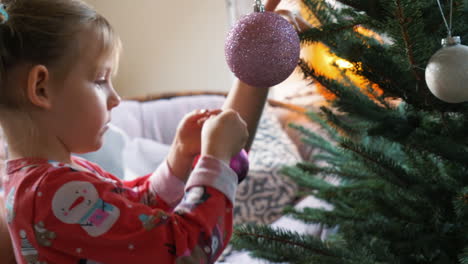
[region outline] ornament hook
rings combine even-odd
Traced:
[[[456,45],[461,44],[461,40],[460,36],[449,36],[449,37],[442,39],[441,43],[443,47],[453,46]]]
[[[265,12],[265,8],[264,5],[263,5],[261,0],[255,0],[255,2],[253,6],[254,8],[254,12]]]
[[[461,40],[459,36],[452,36],[452,28],[453,8],[453,0],[450,0],[450,7],[449,22],[447,22],[447,20],[444,14],[440,0],[437,0],[438,5],[445,25],[447,29],[448,34],[447,38],[442,39],[441,44],[444,47],[452,46],[456,45],[461,44]]]

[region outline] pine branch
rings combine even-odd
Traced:
[[[312,28],[300,34],[299,34],[301,42],[304,44],[309,44],[317,42],[322,42],[331,47],[336,45],[332,43],[336,43],[336,39],[340,38],[342,33],[352,31],[357,26],[363,24],[364,21],[356,21],[350,22],[348,21],[341,24],[336,24],[326,25],[319,28]]]
[[[327,24],[336,19],[336,14],[333,8],[329,5],[327,1],[317,0],[303,0],[304,5],[303,5],[313,17],[317,18],[320,24]]]
[[[411,43],[407,27],[408,21],[409,23],[410,18],[406,17],[405,16],[403,12],[403,8],[401,4],[401,0],[395,0],[396,5],[397,7],[396,14],[398,22],[400,26],[401,32],[406,48],[406,53],[412,69],[413,75],[418,82],[419,82],[424,79],[415,71],[415,66],[417,65],[414,58],[413,46]]]
[[[407,144],[421,151],[425,151],[436,154],[443,158],[451,161],[452,162],[457,162],[461,164],[468,164],[468,147],[463,145],[459,145],[458,142],[452,141],[451,139],[428,133],[422,129],[416,128],[411,135],[411,137],[401,142],[403,144]]]
[[[307,188],[313,190],[326,188],[330,186],[330,184],[321,179],[320,179],[316,177],[311,177],[311,172],[313,173],[312,175],[318,173],[322,173],[321,168],[316,168],[316,169],[315,173],[313,171],[309,170],[310,171],[305,171],[297,167],[286,167],[281,170],[281,173],[290,176],[290,178],[296,182],[299,186]],[[313,168],[308,168],[311,169]]]
[[[323,261],[317,263],[336,263],[334,264],[357,263],[352,261],[355,257],[349,255],[345,255],[346,251],[334,248],[333,245],[326,244],[314,237],[303,235],[283,229],[274,229],[268,226],[260,226],[244,225],[235,227],[232,243],[236,249],[249,249],[254,256],[260,256],[271,261],[280,262],[286,261],[289,263],[310,263],[310,261]],[[251,245],[256,245],[252,249]]]
[[[392,118],[395,113],[387,111],[366,95],[362,94],[360,89],[351,84],[345,85],[334,80],[329,79],[319,74],[313,69],[308,66],[306,62],[302,61],[299,64],[306,78],[313,78],[320,84],[337,97],[333,102],[333,106],[339,111],[345,113],[353,113],[353,117],[358,117],[363,120],[372,120],[380,123],[381,120]]]
[[[465,251],[461,254],[460,254],[459,258],[460,264],[468,264],[468,247],[467,247],[463,250]]]
[[[398,186],[402,188],[407,188],[414,183],[410,179],[404,170],[402,169],[393,162],[387,160],[380,155],[380,153],[371,152],[371,151],[350,141],[346,140],[340,144],[343,148],[355,153],[359,157],[363,158],[365,160],[369,161],[378,167],[383,169],[381,177],[389,182]],[[385,175],[385,172],[389,172],[392,176]]]
[[[312,138],[319,140],[328,152],[334,152],[334,147],[329,140],[324,139],[319,135],[310,131],[303,126],[292,123],[291,122],[288,126],[298,131],[307,137]],[[334,141],[335,139],[335,141],[339,139],[339,135],[337,133],[336,129],[327,124],[324,119],[319,117],[316,113],[310,112],[308,112],[307,115],[312,121],[314,121],[320,125],[327,133],[327,135],[331,136]]]

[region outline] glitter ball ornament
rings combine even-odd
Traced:
[[[238,183],[240,183],[246,178],[249,168],[249,164],[248,155],[247,153],[243,148],[242,151],[235,156],[230,160],[230,168],[237,174],[238,178]],[[199,155],[194,159],[193,168],[197,164],[200,157],[200,155]]]
[[[425,77],[427,85],[432,93],[441,100],[450,103],[459,103],[468,101],[468,46],[462,45],[459,37],[450,37],[442,40],[443,47],[434,54],[429,61],[425,71]]]
[[[291,75],[298,63],[300,51],[300,42],[299,37],[294,28],[288,21],[276,13],[270,12],[256,12],[241,18],[231,30],[228,35],[225,46],[225,52],[227,63],[233,73],[242,81],[254,87],[270,87],[282,82]]]

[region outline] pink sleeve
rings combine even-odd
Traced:
[[[156,194],[167,203],[170,207],[174,207],[180,202],[184,195],[185,183],[173,174],[166,159],[151,176],[149,179],[150,183],[149,187],[149,191]]]
[[[210,186],[220,191],[228,197],[232,204],[234,203],[235,197],[235,193],[237,186],[237,181],[233,183],[232,178],[237,179],[237,176],[227,164],[210,156],[205,156],[199,160],[194,170],[186,184],[173,174],[166,161],[161,164],[157,170],[153,173],[149,179],[150,183],[150,192],[155,193],[165,201],[169,206],[174,207],[180,202],[184,195],[184,188],[189,189],[196,186]],[[224,171],[227,173],[218,173]]]
[[[153,207],[127,199],[125,195],[115,191],[120,183],[101,179],[92,174],[62,169],[60,175],[50,173],[41,184],[41,196],[37,196],[35,222],[40,223],[44,230],[55,233],[49,246],[41,248],[41,255],[54,263],[69,263],[68,260],[80,259],[82,257],[98,262],[107,263],[148,263],[156,260],[160,263],[190,262],[197,263],[213,263],[227,245],[232,234],[232,201],[238,177],[227,165],[210,157],[202,157],[191,175],[192,182],[187,186],[184,198],[176,207],[174,212],[170,213],[157,207]]]
[[[195,168],[197,173],[193,173],[186,184],[173,174],[166,160],[159,166],[155,172],[132,181],[124,182],[125,186],[131,188],[143,197],[153,197],[157,199],[161,199],[171,208],[173,208],[180,202],[184,195],[184,189],[188,189],[197,186],[210,186],[219,190],[228,197],[233,204],[235,200],[235,191],[237,187],[237,182],[233,183],[232,178],[237,179],[237,176],[226,163],[222,162],[211,156],[205,156],[200,158]],[[141,201],[148,205],[151,205],[150,199],[143,198]],[[218,171],[228,171],[233,173],[219,174]]]

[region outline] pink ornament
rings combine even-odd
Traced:
[[[270,87],[280,83],[289,77],[299,62],[300,48],[300,39],[293,26],[285,19],[276,13],[270,12],[256,12],[241,18],[231,30],[228,35],[225,46],[225,54],[228,65],[237,78],[250,85],[256,87]]]
[[[237,174],[238,178],[238,183],[240,183],[246,178],[249,168],[249,164],[248,155],[247,153],[243,148],[242,151],[235,156],[230,160],[230,168]],[[195,167],[198,162],[200,155],[199,155],[195,157],[192,167]]]
[[[238,182],[241,183],[246,177],[248,173],[249,168],[249,164],[248,155],[247,153],[243,148],[242,151],[231,159],[230,163],[230,167],[235,171],[238,176]]]

